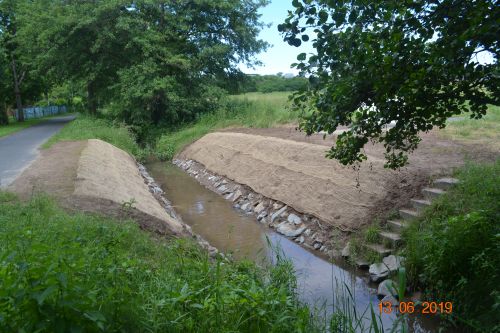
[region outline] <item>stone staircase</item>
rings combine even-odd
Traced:
[[[458,180],[454,178],[439,178],[434,181],[432,187],[427,187],[422,189],[422,199],[411,199],[411,207],[409,208],[400,209],[398,213],[399,217],[396,219],[391,219],[387,221],[387,228],[379,232],[379,243],[368,243],[364,245],[368,250],[375,253],[382,258],[392,254],[402,243],[402,231],[410,225],[412,221],[419,217],[423,210],[431,205],[432,201],[440,196],[453,186],[458,183]]]

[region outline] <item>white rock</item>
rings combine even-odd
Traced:
[[[398,271],[401,266],[402,268],[402,263],[404,259],[402,257],[393,255],[386,256],[388,257],[383,258],[383,264],[388,267],[387,268],[390,272],[394,272]]]
[[[304,232],[306,236],[309,236],[311,234],[311,230],[310,229],[306,229],[308,230],[304,230],[306,231]]]
[[[377,293],[379,297],[391,296],[396,297],[397,295],[397,284],[392,280],[388,279],[381,282],[378,287]]]
[[[300,236],[298,239],[298,243],[301,244],[302,244],[306,241],[305,240],[304,236]]]
[[[321,243],[317,242],[315,242],[313,246],[315,250],[316,249],[317,250],[321,248]]]
[[[352,254],[349,253],[351,252],[350,250],[350,246],[351,246],[350,242],[347,242],[346,246],[342,249],[341,253],[342,257],[348,257]]]
[[[288,221],[288,222],[292,223],[296,225],[300,225],[302,222],[301,218],[293,213],[289,215],[287,219]]]
[[[247,211],[249,209],[250,205],[250,204],[251,203],[247,202],[243,204],[243,206],[242,204],[240,208],[245,211]]]
[[[281,215],[287,208],[287,206],[282,207],[280,210],[279,210],[273,214],[271,216],[271,223],[273,223],[275,219]]]
[[[241,191],[239,190],[237,190],[234,194],[232,200],[234,202],[235,202],[243,195]]]
[[[266,209],[266,205],[262,202],[260,202],[256,207],[255,205],[254,212],[258,214],[259,214]]]
[[[261,219],[266,217],[267,215],[267,211],[264,211],[260,213],[257,218],[258,220],[262,220]]]
[[[386,265],[382,263],[375,263],[371,265],[370,265],[369,269],[370,279],[374,282],[378,282],[383,280],[388,276],[390,272]]]
[[[284,223],[279,224],[277,228],[277,231],[282,234],[288,237],[296,237],[300,235],[305,229],[305,227],[294,229],[291,225],[286,222],[282,222]]]
[[[230,193],[226,195],[225,198],[227,200],[231,200],[233,197],[234,193]]]

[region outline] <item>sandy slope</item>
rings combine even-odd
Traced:
[[[13,182],[8,189],[17,193],[26,199],[35,192],[44,192],[54,196],[66,207],[80,211],[103,213],[121,219],[130,217],[138,221],[142,228],[161,234],[172,234],[181,235],[183,231],[182,224],[168,215],[149,191],[138,169],[134,159],[127,153],[105,142],[97,140],[57,143],[49,149],[42,151],[40,157]],[[133,209],[124,209],[123,203],[133,201]]]
[[[410,198],[419,197],[419,192],[432,176],[452,173],[452,168],[462,165],[467,152],[453,143],[436,140],[432,137],[426,137],[419,150],[412,156],[410,167],[397,171],[386,170],[383,166],[384,162],[383,147],[373,146],[367,148],[368,161],[362,165],[359,171],[325,158],[326,145],[332,144],[332,139],[323,140],[322,136],[308,138],[291,128],[282,128],[264,129],[230,129],[209,134],[189,146],[178,156],[182,159],[193,159],[215,173],[225,176],[239,183],[247,185],[255,191],[273,199],[282,201],[300,212],[307,212],[334,226],[347,230],[357,228],[408,204]]]

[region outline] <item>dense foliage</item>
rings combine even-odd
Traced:
[[[3,44],[12,46],[19,55],[18,63],[33,69],[33,73],[43,73],[45,89],[60,87],[70,83],[84,94],[88,111],[94,114],[100,109],[106,109],[109,114],[130,124],[141,137],[150,125],[173,125],[193,120],[200,115],[215,110],[223,90],[217,87],[241,74],[238,68],[238,63],[256,64],[253,55],[266,48],[267,44],[257,38],[262,24],[257,10],[266,4],[267,0],[183,1],[138,1],[112,0],[64,2],[47,0],[25,1],[1,0],[0,13],[9,18],[7,27],[16,33],[8,33],[8,29],[0,29],[0,35],[8,38],[9,42]],[[31,77],[29,70],[24,77]]]
[[[240,82],[234,93],[238,93],[259,92],[263,93],[280,92],[286,91],[293,92],[306,89],[308,85],[308,81],[306,77],[293,76],[289,77],[279,73],[276,75],[246,75]]]
[[[468,1],[451,0],[387,1],[347,1],[293,0],[294,10],[279,28],[288,44],[297,46],[313,37],[314,55],[300,54],[296,66],[310,81],[312,89],[296,95],[294,101],[297,107],[309,109],[300,126],[308,134],[323,131],[331,133],[340,125],[347,125],[351,128],[337,137],[336,145],[328,152],[328,157],[337,159],[344,164],[352,164],[367,159],[361,148],[371,140],[385,144],[387,167],[396,168],[407,164],[407,153],[413,151],[420,141],[419,132],[445,126],[447,117],[466,112],[473,118],[481,118],[486,112],[487,104],[500,105],[500,80],[498,60],[500,55],[500,24],[500,7],[494,0]],[[486,55],[492,58],[489,64],[481,63],[477,57]],[[392,121],[396,124],[392,129],[384,130]]]
[[[414,224],[406,233],[407,246],[405,255],[412,282],[415,286],[424,286],[428,292],[428,299],[439,301],[453,301],[455,318],[453,318],[459,326],[464,326],[463,320],[481,331],[494,332],[500,329],[498,321],[498,308],[500,304],[500,271],[500,222],[500,161],[489,165],[468,165],[457,173],[461,183],[451,190],[428,209],[419,223]]]
[[[212,260],[196,246],[184,241],[169,241],[155,240],[139,229],[135,223],[111,220],[92,215],[67,215],[45,197],[36,197],[27,203],[20,203],[4,192],[0,194],[0,331],[5,332],[221,332],[314,332],[309,311],[297,302],[293,290],[295,284],[291,267],[284,262],[267,272],[247,262],[235,263],[219,260]]]

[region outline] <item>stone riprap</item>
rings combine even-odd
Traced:
[[[337,249],[339,245],[335,246],[329,236],[332,227],[313,216],[306,213],[299,212],[279,201],[266,197],[261,194],[257,193],[247,186],[238,183],[209,171],[201,164],[193,160],[184,160],[176,159],[172,162],[197,180],[203,185],[209,189],[223,196],[227,200],[232,202],[235,209],[241,210],[248,214],[253,214],[259,222],[270,227],[286,237],[291,238],[297,243],[310,250],[318,251],[331,257],[338,257],[340,254]]]

